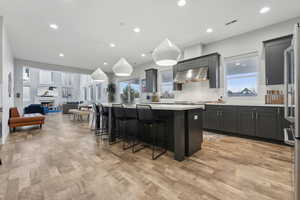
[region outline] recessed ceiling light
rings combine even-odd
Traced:
[[[113,48],[113,47],[117,46],[113,43],[109,43],[111,44],[109,46]]]
[[[236,66],[240,66],[242,64],[238,62],[237,61]]]
[[[59,28],[57,24],[50,24],[49,27],[56,30]]]
[[[259,12],[261,13],[259,14],[264,14],[270,11],[270,7],[265,7],[261,8]]]
[[[64,54],[62,53],[59,54],[60,57],[64,57]]]
[[[178,0],[177,3],[178,6],[181,7],[182,7],[186,5],[186,0]]]
[[[211,28],[209,28],[205,31],[208,33],[212,33],[213,31],[213,29]]]
[[[143,57],[145,57],[147,55],[143,53],[143,54],[140,55]]]
[[[105,66],[109,64],[106,62],[104,62],[103,65],[105,65]]]
[[[140,33],[141,31],[141,29],[137,27],[132,30],[136,33]]]

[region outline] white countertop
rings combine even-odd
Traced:
[[[161,104],[154,104],[148,103],[143,105],[151,105],[152,109],[155,110],[169,110],[178,111],[187,110],[200,109],[204,109],[205,106],[203,105],[179,105]],[[136,108],[136,104],[125,105],[124,103],[125,108]],[[106,107],[112,107],[112,103],[103,103],[102,105]]]
[[[243,102],[244,103],[238,102],[226,102],[224,103],[206,103],[206,105],[219,105],[223,106],[221,105],[236,106],[255,106],[270,107],[284,107],[284,104],[272,104],[256,103],[252,103],[254,102],[249,103]]]

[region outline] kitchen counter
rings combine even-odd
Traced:
[[[256,103],[246,103],[236,102],[238,103],[230,102],[226,102],[224,103],[207,103],[204,105],[214,105],[227,106],[225,105],[230,106],[254,106],[269,107],[284,107],[284,104],[272,104]]]
[[[205,105],[198,105],[158,104],[144,103],[151,106],[153,110],[153,113],[156,119],[165,121],[165,128],[158,129],[161,138],[165,133],[167,136],[168,150],[174,153],[174,159],[178,161],[183,161],[186,156],[190,156],[201,149],[202,144],[203,140],[203,113]],[[136,104],[132,104],[130,105],[124,105],[126,111],[126,115],[136,120],[131,120],[126,123],[125,122],[126,130],[129,134],[136,135],[143,134],[147,133],[148,129],[147,127],[141,126],[139,127],[136,114]],[[116,127],[118,123],[113,114],[112,103],[102,103],[103,106],[108,109],[108,127],[109,141],[113,143],[117,140],[119,133]],[[151,144],[152,140],[147,139],[145,138],[140,138],[145,142]]]
[[[179,111],[189,110],[198,109],[204,109],[205,106],[203,105],[187,105],[173,104],[169,104],[149,103],[143,103],[143,105],[149,105],[151,106],[153,110],[162,110]],[[136,104],[131,104],[125,105],[124,103],[124,106],[125,108],[134,109],[136,108]],[[110,103],[103,103],[102,105],[106,107],[112,107],[112,104]]]

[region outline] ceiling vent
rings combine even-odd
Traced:
[[[234,20],[230,21],[225,24],[227,26],[231,25],[239,21],[236,19]]]

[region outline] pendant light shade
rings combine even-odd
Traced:
[[[180,59],[181,53],[180,49],[168,39],[165,39],[159,46],[155,48],[152,54],[153,59],[157,65],[162,66],[171,66],[176,65],[179,59]]]
[[[108,79],[107,75],[99,68],[97,69],[91,74],[91,78],[96,81],[100,81],[104,82],[102,81],[107,81]]]
[[[133,71],[133,67],[129,64],[125,58],[121,58],[114,66],[113,68],[113,72],[114,72],[116,76],[130,76]]]

